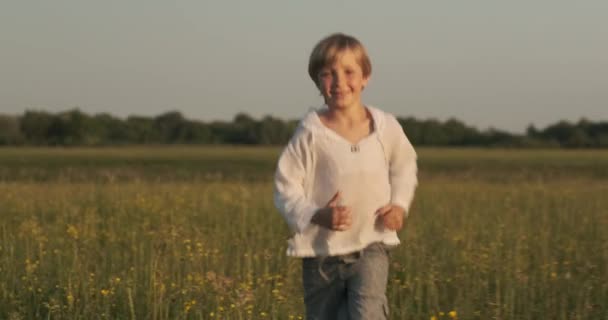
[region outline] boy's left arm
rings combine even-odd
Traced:
[[[403,208],[397,205],[391,204],[382,207],[376,212],[377,216],[381,217],[384,225],[387,229],[395,231],[399,231],[403,227],[405,212]]]
[[[417,185],[417,156],[413,147],[407,138],[401,126],[395,117],[391,116],[387,120],[386,135],[389,165],[389,176],[391,188],[391,203],[379,209],[378,214],[382,216],[386,228],[393,230],[400,230],[403,225],[403,220],[409,215],[409,208],[413,199],[415,189]]]

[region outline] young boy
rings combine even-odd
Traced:
[[[307,319],[386,319],[388,315],[387,299],[385,295],[389,265],[387,248],[400,243],[396,232],[402,228],[417,184],[416,154],[395,117],[361,102],[361,94],[370,79],[371,64],[365,49],[357,39],[343,34],[333,34],[320,41],[311,52],[308,72],[324,99],[326,108],[309,112],[302,120],[280,157],[275,176],[275,204],[294,233],[288,244],[287,255],[303,258],[303,281]]]

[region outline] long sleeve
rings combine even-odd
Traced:
[[[387,123],[386,134],[389,150],[389,170],[391,189],[391,203],[398,205],[405,209],[406,217],[409,213],[409,208],[413,199],[415,190],[418,182],[417,177],[417,156],[413,147],[407,138],[402,128],[394,116],[389,116]]]
[[[306,130],[300,128],[294,135],[280,156],[277,167],[274,179],[274,203],[287,222],[291,230],[297,233],[301,233],[308,227],[313,216],[319,208],[307,198],[306,191],[307,177],[312,175],[312,155],[311,151],[312,137]]]

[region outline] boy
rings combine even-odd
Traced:
[[[388,315],[387,299],[385,294],[389,265],[387,247],[400,244],[396,231],[401,229],[412,199],[417,182],[416,154],[395,117],[375,108],[361,104],[361,94],[371,76],[371,64],[365,49],[357,39],[343,34],[333,34],[320,41],[311,52],[308,72],[324,99],[326,108],[309,112],[303,119],[279,158],[275,179],[275,204],[294,233],[288,244],[287,255],[303,258],[303,281],[307,319],[386,319]]]

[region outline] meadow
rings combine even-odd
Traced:
[[[272,204],[272,176],[279,148],[177,146],[173,147],[59,148],[0,148],[0,319],[302,319],[304,315],[299,260],[284,256],[289,230]],[[608,319],[608,151],[457,149],[419,149],[419,184],[409,218],[400,234],[402,245],[392,250],[388,295],[392,319]]]

